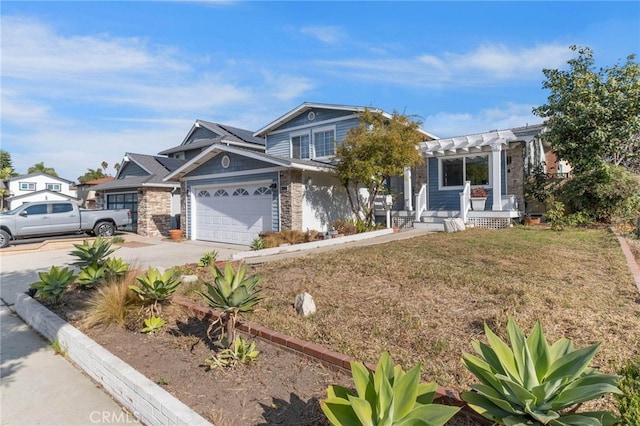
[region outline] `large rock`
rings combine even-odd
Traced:
[[[312,297],[310,294],[305,292],[306,293],[299,294],[295,296],[294,305],[297,312],[305,317],[314,314],[316,311],[316,307]]]
[[[444,225],[445,231],[451,233],[453,232],[464,231],[466,228],[464,221],[460,218],[455,218],[453,219],[445,219],[444,221]]]

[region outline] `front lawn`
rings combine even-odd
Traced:
[[[504,339],[509,316],[514,316],[523,331],[528,334],[536,320],[540,320],[550,343],[562,337],[572,338],[578,348],[598,342],[603,342],[593,362],[605,373],[612,373],[622,361],[640,354],[640,298],[615,236],[607,229],[553,231],[542,228],[517,227],[503,230],[471,230],[456,234],[435,233],[412,239],[361,248],[340,250],[254,266],[253,271],[263,277],[266,299],[247,320],[324,346],[373,364],[384,350],[389,351],[395,361],[407,368],[421,362],[423,378],[455,390],[468,390],[474,379],[464,368],[460,360],[463,352],[472,352],[471,339],[484,338],[483,323],[487,323]],[[305,291],[312,295],[318,309],[317,315],[304,319],[295,313],[293,303],[295,295]]]

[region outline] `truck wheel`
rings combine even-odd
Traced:
[[[3,230],[0,230],[0,248],[2,248],[6,247],[9,243],[11,239],[9,233]]]
[[[95,235],[100,236],[106,237],[114,235],[115,228],[114,227],[112,223],[108,222],[100,222],[95,226],[93,231]]]

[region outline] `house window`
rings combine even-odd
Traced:
[[[254,191],[254,195],[267,195],[272,194],[272,192],[270,188],[266,187],[259,187]]]
[[[471,156],[441,159],[441,177],[442,187],[463,187],[465,181],[470,181],[471,185],[489,185],[489,159],[488,155],[475,155]]]
[[[223,189],[219,189],[214,193],[214,197],[228,196],[228,192],[227,191]]]
[[[304,135],[291,136],[291,157],[298,159],[309,159],[310,157],[309,134],[302,134]]]
[[[335,154],[335,130],[329,130],[314,132],[314,141],[315,157],[326,157],[331,156]]]
[[[36,189],[36,184],[32,182],[20,182],[20,190],[23,191],[35,191]]]
[[[61,184],[55,183],[47,183],[46,185],[46,189],[52,191],[56,192],[60,192],[61,190]]]
[[[250,195],[246,189],[242,188],[238,188],[233,192],[233,196],[246,196]]]

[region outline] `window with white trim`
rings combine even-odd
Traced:
[[[470,181],[471,185],[488,185],[490,177],[489,160],[489,156],[484,154],[472,155],[460,157],[444,158],[440,160],[441,168],[440,166],[441,173],[440,177],[441,181],[442,188],[460,188],[464,186],[464,182]]]
[[[47,183],[46,185],[46,189],[52,191],[56,192],[60,192],[61,190],[61,184],[57,183]]]
[[[235,196],[246,196],[250,195],[248,191],[246,189],[242,188],[239,188],[235,190],[232,195]]]
[[[330,130],[314,131],[313,136],[314,142],[313,140],[315,155],[315,157],[324,157],[333,156],[335,153],[335,129]]]
[[[272,194],[272,192],[270,188],[266,187],[259,187],[254,191],[254,195],[268,195]]]
[[[309,159],[310,155],[309,134],[305,133],[306,134],[294,135],[291,136],[291,158],[300,159]]]
[[[36,183],[32,182],[20,182],[19,185],[21,191],[35,191],[36,189]]]

